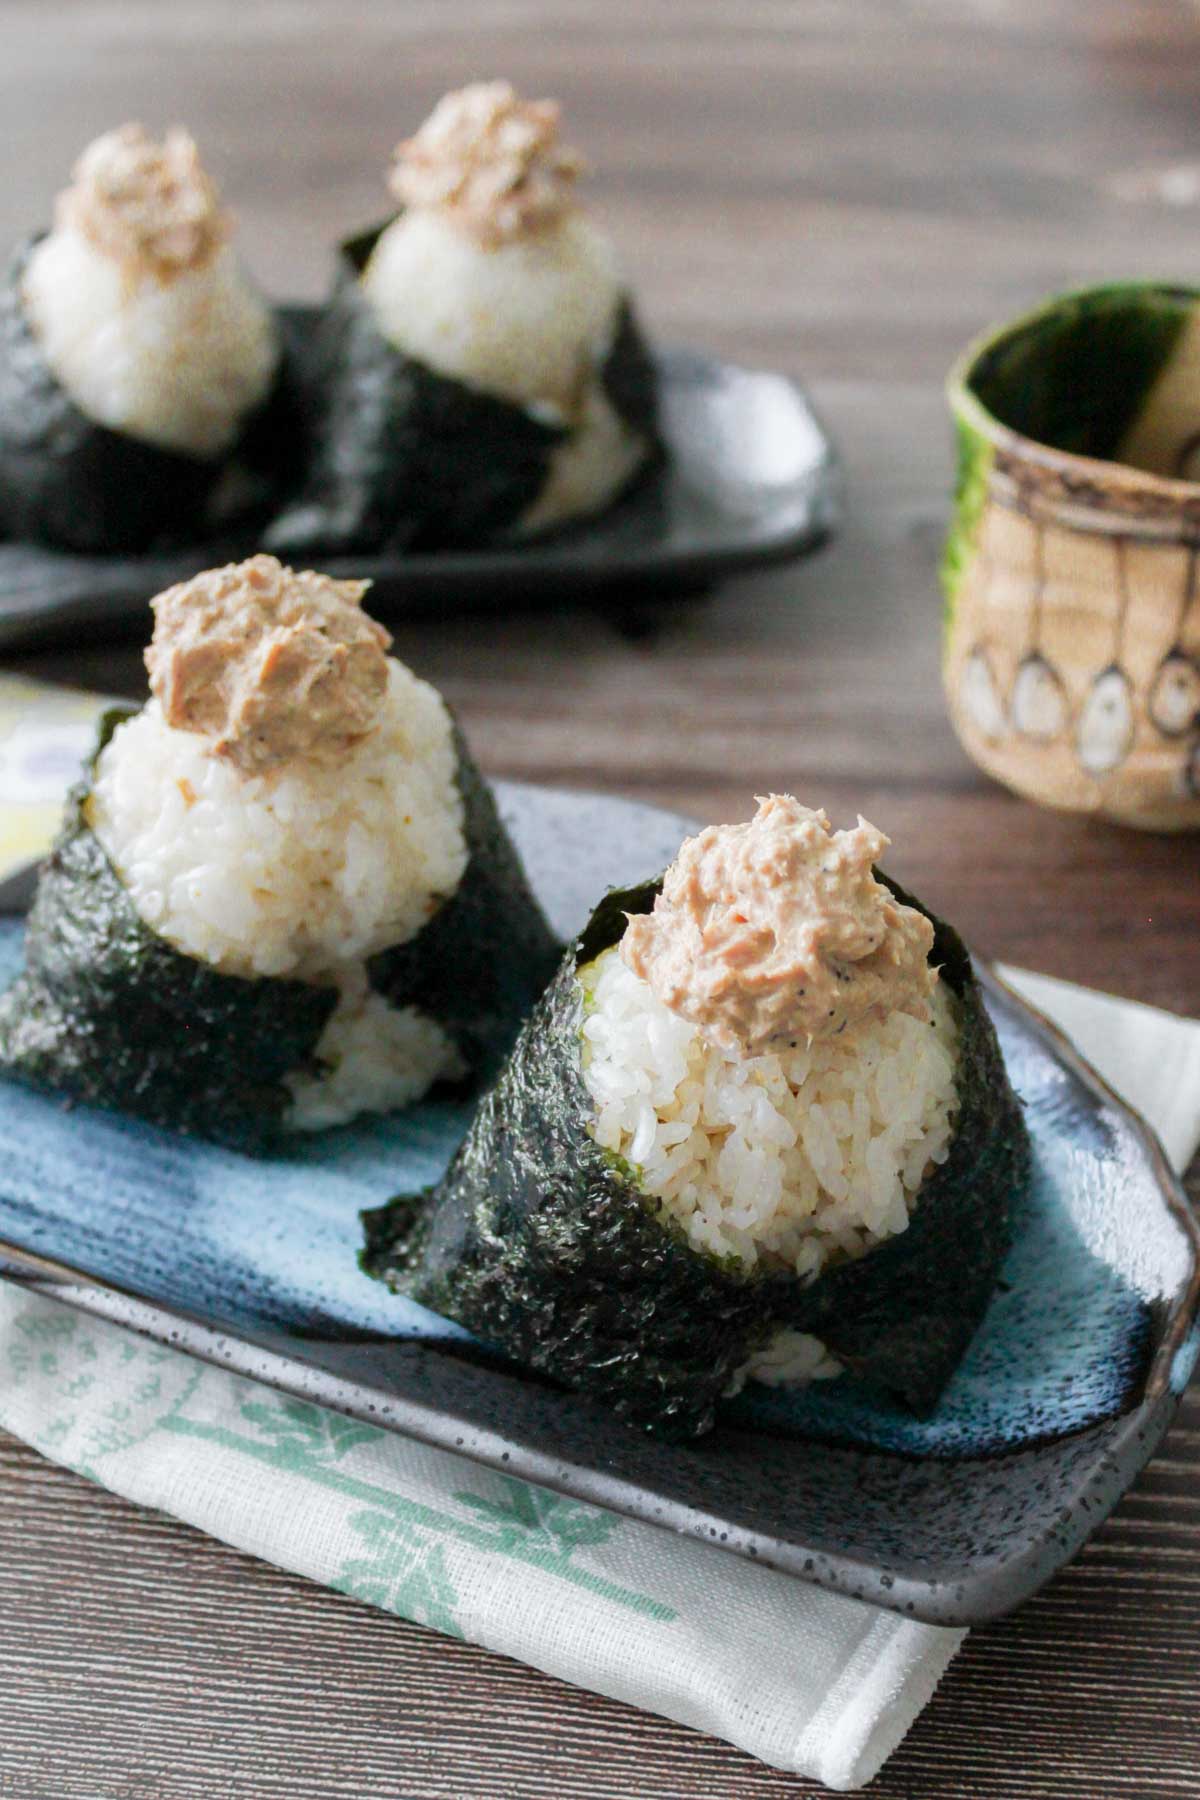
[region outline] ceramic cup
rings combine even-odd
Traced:
[[[1150,829],[1200,829],[1200,289],[1140,282],[1102,287],[1058,298],[970,347],[951,374],[947,389],[959,439],[955,508],[942,566],[946,597],[943,671],[953,723],[966,750],[989,774],[1034,801]]]

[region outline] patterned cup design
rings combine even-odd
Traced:
[[[1179,737],[1188,731],[1200,715],[1200,666],[1181,648],[1176,646],[1163,658],[1150,689],[1149,708],[1151,720],[1158,731],[1165,737]]]
[[[1154,829],[1200,828],[1200,486],[1176,473],[1200,468],[1200,295],[1146,285],[1096,290],[1057,301],[969,352],[949,383],[960,448],[956,508],[943,567],[947,603],[943,669],[952,719],[965,749],[989,774],[1034,801]]]

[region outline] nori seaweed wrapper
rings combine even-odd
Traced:
[[[339,998],[336,988],[278,977],[248,978],[227,974],[173,948],[143,921],[87,820],[90,772],[69,798],[63,830],[42,872],[26,930],[24,971],[0,998],[0,1073],[87,1103],[133,1113],[153,1123],[248,1151],[262,1152],[276,1145],[292,1097],[283,1078],[300,1069],[317,1069],[314,1051]],[[460,733],[456,739],[470,856],[461,887],[412,941],[376,960],[371,974],[388,976],[388,992],[397,1005],[420,1004],[454,1035],[473,1071],[503,1054],[559,953]],[[117,708],[102,722],[97,757],[118,725],[137,709]],[[481,979],[485,960],[508,957],[502,975]],[[483,998],[477,1019],[470,984],[477,979]]]
[[[523,1020],[555,972],[562,951],[531,891],[522,863],[499,816],[493,793],[473,760],[460,728],[455,722],[456,778],[464,806],[464,832],[470,856],[458,888],[415,938],[374,958],[369,966],[371,982],[395,1007],[414,1005],[438,1020],[453,1038],[476,1080],[489,1080],[512,1045]]]
[[[626,294],[621,301],[613,341],[601,370],[600,378],[607,397],[614,410],[632,430],[640,434],[654,451],[661,451],[657,373],[651,352],[644,338],[630,297]]]
[[[633,1424],[676,1439],[707,1431],[736,1371],[781,1325],[815,1334],[858,1376],[878,1384],[920,1415],[931,1411],[983,1315],[1009,1240],[1009,1204],[1028,1176],[1027,1132],[965,948],[953,929],[935,918],[934,960],[960,1003],[959,1113],[948,1159],[923,1184],[907,1230],[853,1262],[829,1267],[807,1285],[786,1272],[745,1267],[693,1248],[678,1225],[639,1192],[626,1165],[596,1144],[587,1130],[595,1108],[580,1072],[582,999],[575,973],[623,935],[626,914],[650,911],[661,881],[607,896],[563,962],[441,1182],[422,1196],[402,1197],[365,1215],[367,1271],[535,1368],[606,1403]],[[889,881],[906,904],[920,904]]]
[[[142,920],[85,816],[91,779],[83,780],[68,801],[63,829],[43,869],[25,933],[25,970],[0,998],[0,1071],[37,1087],[58,1090],[75,1100],[126,1111],[165,1126],[248,1150],[264,1146],[278,1127],[291,1100],[282,1078],[306,1063],[338,1001],[336,990],[280,978],[252,979],[226,974],[171,947]],[[102,724],[97,756],[118,726],[135,708],[108,712]]]
[[[276,503],[298,472],[301,455],[301,406],[291,357],[284,343],[274,384],[262,403],[247,415],[237,444],[217,458],[203,459],[165,448],[95,423],[76,404],[48,364],[26,314],[21,291],[25,269],[40,234],[18,246],[0,283],[0,528],[9,535],[84,553],[138,552],[160,545],[196,543],[231,519],[231,512],[218,511],[219,489],[227,476],[237,510]]]
[[[387,222],[341,246],[336,282],[322,322],[312,370],[313,448],[305,491],[268,529],[266,547],[289,558],[478,545],[507,533],[538,497],[548,479],[553,451],[571,435],[567,427],[439,372],[402,352],[384,336],[359,279]],[[622,305],[616,336],[599,378],[616,410],[653,445],[657,435],[657,387],[654,366],[627,298]]]

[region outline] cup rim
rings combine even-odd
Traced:
[[[952,364],[945,381],[945,395],[953,417],[974,430],[993,446],[1048,474],[1064,477],[1071,483],[1090,482],[1148,498],[1153,495],[1161,504],[1173,501],[1195,513],[1200,506],[1200,481],[1156,474],[1115,458],[1098,458],[1055,447],[1005,424],[983,403],[971,383],[982,357],[1003,341],[1029,329],[1067,303],[1136,291],[1183,299],[1200,304],[1200,287],[1179,280],[1133,278],[1086,285],[1057,292],[1012,319],[990,326],[970,340]]]

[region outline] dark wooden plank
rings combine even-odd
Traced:
[[[967,336],[1053,287],[1126,272],[1198,277],[1200,11],[1181,0],[682,0],[656,9],[636,0],[406,0],[235,7],[229,0],[90,0],[36,9],[0,0],[1,239],[35,224],[81,142],[124,115],[192,123],[237,204],[249,263],[280,296],[318,296],[335,235],[379,210],[386,152],[444,87],[491,72],[561,96],[596,169],[591,191],[616,234],[656,331],[806,376],[848,453],[853,517],[839,545],[815,561],[689,604],[560,614],[402,627],[397,648],[456,702],[486,766],[499,773],[638,794],[712,819],[744,811],[751,791],[790,785],[844,817],[860,808],[894,835],[894,867],[991,952],[1181,1009],[1200,1012],[1196,841],[1140,837],[1026,808],[977,776],[951,736],[938,690],[936,558],[950,468],[940,375]],[[815,1791],[718,1744],[292,1580],[90,1488],[9,1442],[0,1444],[0,1795],[6,1800],[334,1800],[807,1795]],[[1200,1795],[1200,1401],[1193,1395],[1163,1454],[1079,1562],[1015,1618],[974,1634],[935,1703],[872,1792],[891,1800],[1165,1800]],[[80,646],[23,663],[30,672],[137,692],[139,652]]]

